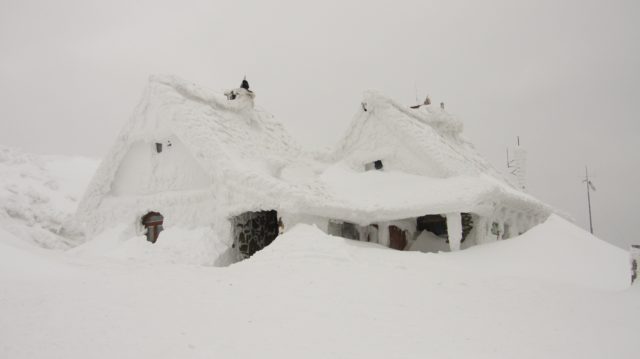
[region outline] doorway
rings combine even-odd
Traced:
[[[404,250],[407,244],[406,231],[404,231],[400,228],[394,225],[389,225],[389,241],[390,239],[389,247],[393,249]]]

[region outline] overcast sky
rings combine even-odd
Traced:
[[[357,110],[363,90],[376,89],[410,106],[429,93],[435,102],[445,101],[448,110],[463,119],[467,136],[498,169],[505,169],[505,148],[514,144],[517,135],[529,152],[528,176],[530,193],[571,215],[579,225],[588,228],[585,186],[581,182],[588,164],[597,190],[592,197],[595,233],[620,247],[640,242],[637,228],[640,193],[640,1],[372,1],[190,1],[56,1],[0,0],[0,143],[37,153],[103,156],[134,109],[150,74],[173,74],[215,90],[236,87],[245,73],[257,95],[256,103],[279,118],[294,136],[311,148],[331,146],[340,138]]]

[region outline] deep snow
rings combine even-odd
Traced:
[[[153,246],[142,237],[102,239],[68,251],[51,250],[44,247],[62,248],[74,242],[49,245],[64,237],[54,234],[71,212],[96,163],[86,160],[26,155],[3,151],[0,235],[0,358],[290,358],[575,358],[637,358],[637,334],[640,330],[640,285],[629,288],[629,253],[603,242],[556,215],[519,237],[449,253],[398,252],[376,245],[328,236],[312,226],[295,226],[251,259],[226,267],[200,266],[187,246],[216,250],[188,237],[194,233],[177,228],[167,229],[165,245]],[[34,231],[51,233],[54,242],[34,240]],[[57,185],[45,185],[52,178]],[[10,209],[21,216],[8,215]]]
[[[106,258],[86,258],[76,254],[18,248],[2,233],[0,257],[0,357],[15,358],[142,358],[210,357],[233,358],[416,358],[420,357],[483,358],[572,358],[637,358],[637,334],[640,329],[640,288],[624,289],[628,274],[628,258],[623,250],[604,244],[555,216],[528,236],[481,246],[456,253],[430,254],[394,251],[375,245],[331,237],[310,226],[298,225],[252,258],[226,268],[157,263]],[[547,256],[551,240],[554,244],[553,255]]]

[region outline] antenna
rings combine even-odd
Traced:
[[[596,189],[594,185],[592,183],[589,178],[588,169],[586,165],[585,168],[585,178],[582,182],[586,184],[587,195],[588,205],[589,221],[590,231],[593,235],[592,215],[590,199],[590,192],[591,190],[595,191]]]
[[[509,149],[507,146],[506,150],[506,154],[507,168],[510,168],[511,166],[511,162],[509,158]]]
[[[414,81],[414,85],[415,97],[416,104],[418,104],[419,103],[418,96],[417,82]]]
[[[518,188],[525,191],[526,187],[526,162],[527,154],[525,149],[520,146],[520,140],[518,135],[516,138],[516,147],[512,150],[511,157],[509,151],[509,147],[506,148],[506,153],[507,169],[509,169],[510,174],[514,176],[517,182]]]

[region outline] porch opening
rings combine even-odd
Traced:
[[[389,225],[389,247],[393,249],[400,250],[404,250],[407,245],[407,231],[404,230],[394,225]]]
[[[357,226],[353,223],[343,221],[331,219],[328,224],[328,234],[341,237],[348,239],[359,240],[360,236]]]
[[[150,212],[143,216],[141,220],[143,225],[146,229],[146,235],[148,242],[155,243],[160,233],[163,229],[163,217],[160,213],[156,212]]]
[[[280,228],[278,218],[277,211],[273,210],[266,210],[268,211],[246,212],[232,218],[233,229],[234,233],[234,240],[233,247],[239,255],[240,259],[248,258],[260,250],[272,243],[274,239],[278,236]]]
[[[427,215],[416,218],[416,228],[418,233],[426,230],[442,238],[448,239],[448,231],[446,217],[442,215]],[[474,225],[472,215],[469,213],[461,213],[462,237],[461,242],[464,242]]]

